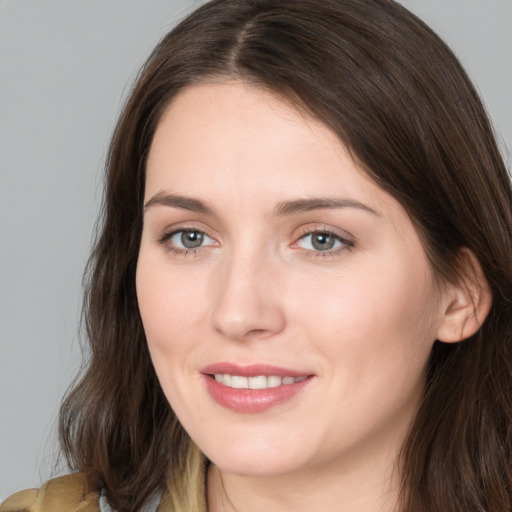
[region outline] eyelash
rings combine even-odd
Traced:
[[[351,250],[355,245],[354,241],[349,240],[339,234],[327,229],[320,227],[316,228],[307,228],[297,236],[297,241],[292,244],[295,245],[308,236],[319,235],[326,235],[333,238],[341,244],[339,247],[322,251],[321,250],[305,249],[307,256],[316,258],[321,257],[334,257],[339,256],[342,252]]]
[[[293,242],[292,247],[297,244],[308,236],[318,235],[318,234],[330,236],[342,245],[334,249],[328,249],[323,251],[311,249],[303,249],[308,257],[334,257],[345,251],[349,251],[354,247],[355,243],[330,230],[323,228],[308,228],[298,235],[295,242]],[[164,233],[157,241],[164,246],[167,251],[175,255],[181,256],[185,256],[196,253],[205,247],[201,245],[195,248],[185,249],[179,248],[168,242],[175,236],[180,233],[197,233],[210,239],[212,239],[205,231],[194,228],[180,228]]]
[[[175,236],[180,233],[197,233],[211,239],[205,231],[195,228],[185,228],[175,229],[165,233],[160,237],[159,236],[158,241],[169,253],[179,256],[186,256],[191,254],[195,254],[205,246],[200,246],[196,248],[192,248],[188,249],[184,248],[179,248],[168,242]]]

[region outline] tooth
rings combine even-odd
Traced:
[[[226,374],[215,374],[214,377],[216,381],[230,387],[237,389],[260,389],[273,388],[282,385],[289,385],[295,383],[301,382],[307,378],[307,376],[302,376],[296,378],[289,376],[282,378],[278,376],[269,376],[267,377],[263,375],[251,377],[247,378],[248,377]]]
[[[281,385],[282,381],[282,380],[280,377],[276,376],[269,376],[267,380],[268,380],[268,387],[272,388],[273,387],[277,387]]]
[[[231,378],[231,387],[238,389],[247,388],[249,387],[248,378],[246,377],[233,375]]]
[[[264,389],[268,387],[267,381],[267,377],[263,376],[257,376],[253,377],[249,377],[248,380],[248,387],[251,389]]]

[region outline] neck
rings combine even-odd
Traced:
[[[366,458],[356,460],[349,456],[321,468],[313,466],[282,475],[256,476],[240,475],[223,471],[212,464],[209,469],[207,482],[208,512],[278,512],[297,510],[302,512],[335,511],[382,512],[396,512],[399,486],[400,482],[396,468],[396,460],[398,451],[390,447],[379,454],[369,452]]]

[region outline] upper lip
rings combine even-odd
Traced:
[[[212,364],[206,366],[200,370],[204,375],[227,374],[247,377],[264,376],[278,376],[283,378],[288,376],[296,378],[311,375],[311,373],[307,371],[296,370],[265,364],[256,364],[244,365],[227,362],[220,362]]]

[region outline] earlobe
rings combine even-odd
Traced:
[[[438,330],[437,340],[447,343],[455,343],[468,338],[478,331],[490,311],[492,303],[492,294],[480,264],[473,252],[466,247],[460,250],[460,260],[461,270],[459,280],[456,284],[448,283],[446,293],[446,305],[443,318]]]

